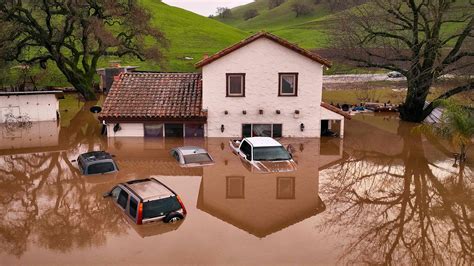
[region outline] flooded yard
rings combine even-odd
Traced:
[[[0,259],[1,265],[74,264],[311,264],[424,264],[472,265],[474,248],[474,162],[474,155],[471,149],[466,164],[458,165],[447,143],[412,132],[413,125],[399,121],[395,115],[358,115],[346,123],[346,138],[298,139],[281,139],[282,144],[292,146],[297,167],[295,172],[261,174],[231,152],[228,139],[160,139],[126,138],[108,139],[100,134],[101,128],[86,104],[81,111],[60,123],[34,123],[26,129],[1,128],[0,149]],[[119,182],[153,176],[174,189],[181,197],[188,212],[187,217],[177,224],[161,224],[135,225],[108,199],[101,196]],[[105,150],[115,155],[120,171],[112,174],[85,177],[80,174],[74,161],[79,154],[94,150]],[[214,165],[201,168],[182,168],[169,154],[170,149],[185,145],[196,145],[206,148],[216,161]]]

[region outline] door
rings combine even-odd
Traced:
[[[172,137],[183,138],[184,136],[184,130],[183,124],[165,124],[165,137]]]

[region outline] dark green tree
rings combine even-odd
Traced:
[[[26,0],[0,0],[0,24],[3,32],[0,36],[0,49],[5,60],[10,61],[16,61],[22,64],[39,64],[42,68],[46,68],[49,61],[54,62],[58,68],[75,89],[87,100],[95,100],[96,96],[93,89],[93,82],[99,60],[106,56],[133,56],[143,60],[150,58],[160,61],[164,59],[161,50],[167,43],[162,32],[150,26],[150,14],[132,0],[44,0],[40,1]],[[151,37],[156,43],[151,47],[145,45],[145,37]]]

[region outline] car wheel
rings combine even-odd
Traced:
[[[181,213],[175,212],[171,212],[173,213],[170,213],[165,217],[163,221],[166,223],[172,223],[172,224],[177,222],[183,219],[184,217]]]

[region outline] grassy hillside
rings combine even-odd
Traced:
[[[257,0],[254,2],[231,9],[233,17],[224,19],[216,18],[225,23],[246,31],[255,32],[262,30],[266,30],[297,44],[304,48],[322,48],[328,46],[327,23],[324,19],[333,13],[326,4],[314,4],[314,0],[288,0],[278,7],[269,10],[268,5],[268,0]],[[293,3],[304,3],[312,8],[312,13],[303,16],[296,17],[296,13],[292,10]],[[248,20],[243,19],[245,12],[252,9],[256,9],[260,15]]]
[[[169,48],[164,51],[167,60],[162,68],[156,62],[148,61],[143,62],[134,58],[128,57],[116,58],[112,57],[104,58],[99,62],[99,67],[109,66],[110,61],[119,61],[123,65],[131,65],[140,66],[139,70],[183,72],[188,71],[196,71],[194,64],[202,58],[204,54],[212,54],[222,49],[247,37],[249,33],[215,20],[204,17],[186,10],[164,4],[159,0],[138,0],[139,4],[143,5],[152,15],[152,24],[163,32],[169,41]],[[44,71],[37,68],[33,69],[32,73],[41,77],[38,82],[40,86],[70,86],[62,74],[56,67],[54,62],[48,62],[48,69]],[[14,80],[19,78],[18,70],[4,66],[4,70],[2,75],[0,75],[0,83],[15,83]],[[194,58],[186,61],[185,57]],[[148,45],[154,45],[150,41]]]
[[[169,6],[158,0],[140,0],[139,3],[146,7],[147,10],[151,11],[153,18],[152,25],[163,31],[170,42],[170,46],[166,54],[169,62],[165,70],[172,71],[194,71],[194,63],[201,59],[204,54],[212,54],[248,36],[248,33],[225,24],[176,7]],[[157,66],[150,62],[142,63],[135,61],[131,62],[150,69],[156,69]],[[195,60],[184,60],[183,57],[191,57]]]

